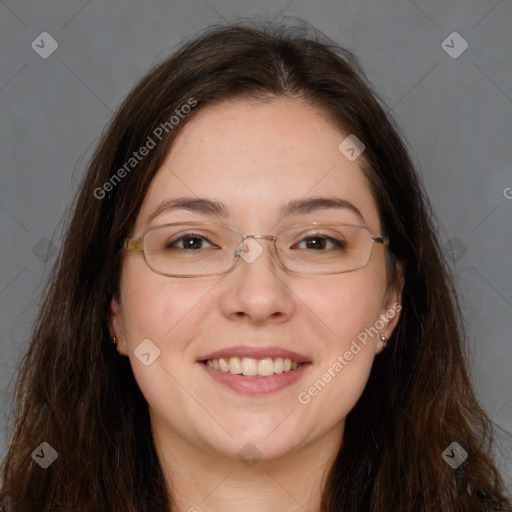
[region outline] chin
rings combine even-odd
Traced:
[[[286,455],[295,448],[302,444],[299,438],[299,432],[290,425],[284,426],[287,420],[283,422],[284,414],[278,421],[268,422],[263,422],[260,424],[245,424],[228,430],[233,437],[224,436],[223,440],[211,443],[214,450],[223,452],[226,456],[239,459],[254,452],[253,456],[267,460],[272,460]]]
[[[268,439],[255,439],[247,436],[244,438],[240,437],[229,441],[229,444],[215,447],[217,453],[231,459],[236,459],[249,467],[258,462],[270,462],[284,457],[294,450],[296,444],[292,440],[279,437],[271,441]]]

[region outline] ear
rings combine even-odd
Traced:
[[[388,341],[391,336],[398,322],[400,316],[400,312],[402,308],[402,293],[405,277],[404,267],[402,263],[397,263],[397,277],[395,283],[389,285],[381,310],[380,319],[382,327],[379,331],[379,338],[377,344],[377,354],[385,348],[386,343],[380,339],[380,335],[383,335]]]
[[[121,307],[120,303],[117,297],[114,295],[111,300],[110,304],[109,325],[109,330],[111,338],[116,338],[117,342],[117,351],[123,355],[127,355],[126,348],[126,340],[124,324]]]

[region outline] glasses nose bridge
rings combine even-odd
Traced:
[[[248,238],[258,239],[262,239],[271,240],[275,242],[277,239],[277,237],[273,235],[261,235],[256,234],[252,235],[244,235],[244,241]]]
[[[243,243],[245,245],[247,239],[251,238],[255,240],[268,240],[274,242],[274,245],[277,249],[276,241],[277,243],[277,237],[273,235],[262,235],[254,234],[252,235],[244,235],[242,244]]]
[[[246,241],[248,239],[268,240],[274,242],[274,246],[276,247],[276,245],[277,237],[273,235],[265,235],[251,234],[249,235],[243,235],[242,241],[241,242],[238,246],[235,252],[236,257],[239,257],[245,249]]]

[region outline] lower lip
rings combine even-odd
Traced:
[[[287,387],[298,381],[308,370],[311,365],[310,363],[305,363],[296,370],[291,371],[264,377],[236,375],[229,372],[223,372],[209,367],[203,363],[199,363],[203,368],[213,379],[237,392],[252,395],[258,395],[274,393]]]

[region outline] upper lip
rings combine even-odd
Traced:
[[[304,355],[284,348],[274,346],[260,347],[262,346],[255,347],[239,345],[239,346],[226,347],[209,353],[198,358],[198,361],[203,361],[223,358],[236,357],[245,357],[257,359],[262,359],[266,357],[275,358],[279,357],[292,360],[292,362],[305,363],[310,363],[311,359]]]

